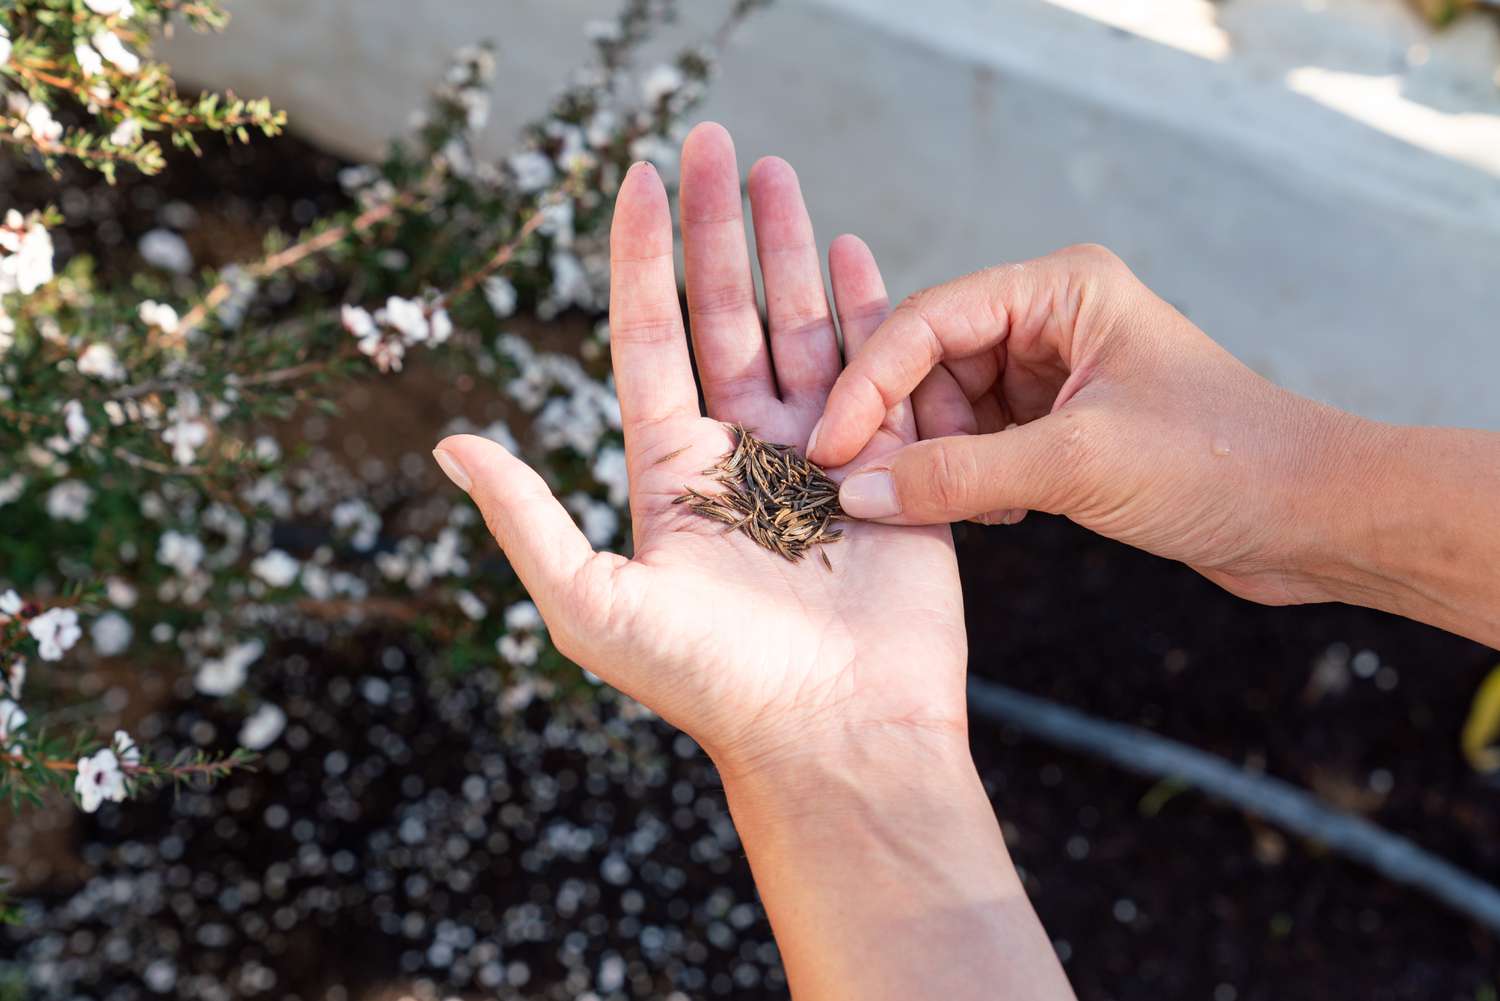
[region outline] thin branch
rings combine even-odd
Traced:
[[[484,280],[509,263],[521,246],[539,227],[545,219],[545,212],[539,207],[527,219],[512,239],[498,249],[485,265],[465,278],[438,299],[432,309],[444,308],[453,300],[470,292]]]
[[[268,256],[244,269],[245,273],[256,280],[263,279],[331,248],[349,235],[362,232],[387,219],[399,210],[415,204],[420,192],[412,190],[399,194],[390,200],[365,211],[346,224],[329,228],[307,239]],[[205,320],[208,314],[223,304],[233,292],[233,283],[222,279],[181,319],[172,341],[179,343]]]
[[[148,764],[136,764],[120,762],[120,770],[131,775],[167,775],[175,777],[184,777],[196,774],[210,774],[224,770],[229,763],[221,760],[166,766],[156,766]],[[50,771],[75,772],[79,769],[76,761],[65,759],[45,759],[35,763],[22,754],[5,753],[0,755],[0,762],[11,766],[37,764]]]

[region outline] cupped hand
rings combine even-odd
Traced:
[[[1282,390],[1248,369],[1144,285],[1112,253],[1097,247],[1075,247],[1039,260],[989,269],[920,293],[901,303],[839,377],[809,451],[814,462],[852,464],[840,497],[849,514],[893,524],[934,524],[966,519],[1014,524],[1030,509],[1065,515],[1093,531],[1189,565],[1236,594],[1271,604],[1331,598],[1321,567],[1334,565],[1348,495],[1366,475],[1347,466],[1354,442],[1373,433],[1366,422]],[[890,403],[911,394],[922,443],[870,458],[859,457]]]
[[[611,236],[610,342],[627,454],[634,547],[632,557],[594,552],[540,476],[496,443],[468,435],[441,441],[439,462],[453,464],[543,616],[562,653],[693,735],[724,769],[752,768],[762,761],[888,729],[963,740],[965,640],[956,563],[949,529],[853,523],[828,550],[832,573],[816,557],[793,564],[671,501],[688,486],[712,492],[717,486],[701,473],[727,452],[733,437],[724,422],[741,423],[769,441],[803,447],[842,365],[838,329],[851,357],[889,311],[876,263],[860,240],[842,236],[829,250],[829,267],[838,319],[829,308],[811,225],[794,172],[784,161],[768,158],[754,165],[748,183],[770,333],[762,330],[747,248],[735,151],[724,129],[708,123],[690,133],[683,148],[680,204],[692,346],[708,414],[702,414],[674,274],[673,233],[666,191],[650,164],[635,164],[618,193]],[[849,457],[873,461],[917,440],[913,413],[904,399],[894,398]]]

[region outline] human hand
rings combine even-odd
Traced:
[[[832,574],[815,558],[794,565],[672,502],[687,485],[712,492],[716,486],[700,473],[726,453],[733,438],[722,422],[740,422],[770,441],[802,447],[842,366],[809,218],[793,170],[776,158],[757,162],[748,183],[766,295],[770,349],[761,328],[746,245],[734,148],[723,128],[704,124],[687,137],[682,156],[681,212],[692,341],[709,416],[700,413],[673,268],[673,234],[666,192],[650,164],[636,164],[621,185],[611,235],[611,350],[624,427],[635,545],[633,558],[594,552],[538,475],[494,442],[471,436],[448,437],[438,447],[439,460],[471,494],[546,621],[560,651],[691,734],[728,774],[792,754],[829,752],[842,742],[891,731],[960,746],[966,761],[964,686],[966,650],[958,576],[949,529],[852,524],[829,550]],[[887,314],[888,301],[876,264],[860,240],[843,236],[829,250],[829,265],[839,324],[851,355]],[[897,401],[858,450],[861,461],[877,459],[917,439],[910,407]]]
[[[900,305],[837,379],[809,457],[830,466],[853,461],[840,498],[849,514],[893,524],[934,524],[964,519],[1014,524],[1029,508],[1063,515],[1096,532],[1189,565],[1236,594],[1273,605],[1336,597],[1324,573],[1336,560],[1349,499],[1370,476],[1347,459],[1376,434],[1375,425],[1280,389],[1251,371],[1143,285],[1114,255],[1098,247],[1077,247],[1028,263],[992,268],[915,295]],[[910,394],[923,442],[868,461],[857,457],[889,404]]]

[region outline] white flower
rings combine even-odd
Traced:
[[[106,596],[110,603],[119,608],[128,609],[134,606],[138,598],[137,590],[130,583],[119,577],[112,577],[107,580],[105,587]]]
[[[92,489],[82,482],[70,480],[56,484],[47,494],[45,505],[48,515],[55,520],[80,523],[86,520],[94,493]]]
[[[141,303],[138,310],[139,319],[149,326],[158,328],[168,334],[174,333],[178,330],[180,322],[178,314],[172,306],[147,299]]]
[[[60,660],[65,652],[73,647],[82,634],[76,610],[69,608],[52,608],[27,622],[27,630],[39,645],[39,654],[43,660],[54,661]]]
[[[196,537],[169,529],[160,536],[156,557],[158,562],[173,569],[178,575],[187,577],[197,569],[205,554],[205,548],[202,542]]]
[[[95,76],[103,72],[104,64],[99,52],[86,43],[79,42],[75,47],[75,56],[83,74],[87,77]]]
[[[24,658],[17,658],[11,663],[6,676],[6,687],[9,694],[13,699],[20,699],[27,673],[27,665]]]
[[[340,503],[332,509],[331,518],[334,527],[340,531],[352,533],[351,543],[357,551],[366,552],[372,549],[378,540],[382,522],[380,515],[366,502],[360,499],[351,499]]]
[[[14,701],[10,698],[0,698],[0,746],[8,745],[8,751],[12,754],[17,754],[21,752],[21,745],[17,743],[10,743],[11,737],[25,725],[28,719],[27,713]],[[13,688],[12,695],[17,694]]]
[[[447,311],[443,309],[436,309],[430,317],[430,344],[440,344],[444,342],[451,336],[453,328],[451,319]]]
[[[105,16],[118,14],[128,19],[134,15],[132,0],[85,0],[85,4],[95,13]]]
[[[574,203],[568,199],[545,204],[539,210],[544,220],[538,225],[538,232],[552,237],[554,245],[562,247],[570,246],[574,239]]]
[[[19,473],[14,473],[9,476],[0,480],[0,507],[12,503],[18,499],[24,490],[26,482],[25,477]]]
[[[552,183],[555,176],[555,169],[550,158],[538,151],[525,151],[513,155],[506,161],[515,178],[517,187],[524,193],[531,193],[542,190]]]
[[[48,107],[39,101],[30,103],[24,116],[24,120],[34,136],[45,143],[56,142],[62,135],[62,126],[53,118]]]
[[[209,439],[210,427],[202,418],[203,407],[196,393],[191,390],[179,391],[173,406],[168,412],[169,426],[160,433],[164,442],[173,446],[173,459],[180,466],[189,465],[195,461],[197,452]]]
[[[142,236],[138,244],[138,251],[147,264],[163,270],[179,274],[187,274],[193,269],[193,257],[185,241],[177,234],[164,229],[157,228],[149,231]]]
[[[252,640],[230,647],[219,657],[206,660],[200,666],[195,676],[194,683],[199,692],[212,696],[225,696],[239,689],[246,679],[248,667],[264,653],[264,645],[258,640]]]
[[[68,400],[63,407],[64,426],[69,444],[75,446],[86,440],[90,431],[90,425],[84,414],[82,404],[77,400]]]
[[[81,374],[110,382],[124,381],[127,374],[114,349],[106,343],[97,342],[88,346],[78,358],[77,369]]]
[[[253,561],[250,566],[251,572],[272,587],[280,588],[290,585],[297,576],[301,566],[299,562],[283,550],[273,549]]]
[[[685,81],[683,73],[677,66],[670,64],[661,64],[652,69],[642,81],[642,91],[645,102],[648,106],[654,106],[681,89]]]
[[[455,599],[461,611],[469,618],[476,621],[483,619],[487,612],[487,608],[481,599],[468,590],[460,590],[455,593]]]
[[[89,630],[96,653],[104,657],[112,657],[121,654],[129,647],[133,634],[133,629],[129,621],[122,615],[117,612],[109,612],[96,619]]]
[[[104,748],[89,756],[79,759],[75,790],[80,799],[81,808],[88,813],[94,813],[103,801],[122,802],[126,797],[126,781],[118,759],[113,750]]]
[[[54,249],[51,235],[39,221],[26,222],[19,212],[12,210],[6,216],[4,226],[0,228],[0,251],[8,252],[0,255],[0,295],[15,292],[28,295],[52,279]],[[13,321],[5,317],[7,332],[13,328]]]
[[[484,280],[481,287],[486,301],[497,318],[506,318],[513,314],[517,305],[517,292],[513,284],[503,276],[495,275]]]
[[[12,47],[11,39],[7,31],[3,25],[0,25],[0,67],[9,61]]]
[[[126,74],[135,74],[140,70],[141,62],[137,55],[129,51],[115,34],[109,31],[100,31],[93,35],[91,40],[94,47],[102,57],[112,63]]]
[[[623,507],[628,500],[629,490],[625,452],[617,446],[608,446],[600,450],[595,458],[592,467],[593,477],[602,485],[608,487],[610,503],[617,507]]]
[[[497,651],[508,662],[516,666],[524,667],[536,664],[543,646],[537,636],[527,634],[519,637],[507,633],[497,641]]]
[[[408,343],[421,342],[427,339],[431,332],[426,310],[420,302],[392,295],[388,299],[385,307],[376,313],[375,319],[379,324],[391,327],[403,336]]]
[[[141,753],[139,747],[126,731],[118,728],[114,733],[112,740],[111,747],[121,764],[128,766],[138,765],[141,760]]]
[[[544,621],[536,605],[530,601],[522,601],[509,606],[504,613],[504,620],[507,631],[532,632],[546,629]]]
[[[368,311],[360,307],[346,304],[341,307],[341,321],[346,330],[357,339],[363,339],[367,337],[376,335],[378,331],[374,319]]]
[[[227,329],[238,329],[257,292],[257,280],[243,268],[238,265],[232,264],[227,266],[221,271],[219,276],[222,283],[227,284],[230,290],[229,294],[219,305],[216,310],[216,316]]]
[[[241,745],[251,750],[262,750],[276,740],[284,730],[287,720],[285,713],[280,707],[270,703],[264,703],[245,720],[239,732],[238,741]]]
[[[575,305],[590,309],[596,302],[595,290],[581,261],[573,254],[564,250],[556,250],[549,260],[552,273],[552,284],[549,290],[546,304],[555,312]]]
[[[359,351],[373,359],[382,373],[401,369],[405,346],[400,340],[386,338],[373,316],[365,308],[345,304],[340,313],[342,326],[357,340]]]
[[[4,616],[8,619],[19,615],[25,604],[14,589],[9,589],[0,594],[0,616]]]
[[[110,135],[109,140],[114,146],[132,148],[139,142],[142,136],[142,126],[138,119],[128,118],[118,123]]]

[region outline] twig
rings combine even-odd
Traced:
[[[268,256],[244,269],[244,273],[255,279],[263,279],[330,248],[352,233],[359,233],[387,219],[397,211],[416,202],[420,191],[410,190],[399,194],[390,200],[365,211],[346,224],[329,228],[307,239]],[[233,282],[222,280],[205,294],[204,298],[183,316],[172,337],[178,344],[233,293]]]
[[[225,761],[206,761],[196,763],[166,766],[154,766],[121,762],[119,768],[127,774],[163,774],[178,777],[202,773],[211,773],[224,769]],[[47,770],[68,772],[77,771],[78,765],[76,761],[65,759],[45,759],[37,763]],[[28,763],[29,759],[23,754],[6,753],[0,755],[0,763],[8,765],[19,765]]]
[[[1099,757],[1132,772],[1156,778],[1172,778],[1358,861],[1396,882],[1408,884],[1495,930],[1500,932],[1500,890],[1403,838],[1359,817],[1330,808],[1305,791],[1283,780],[1248,772],[1207,753],[1132,726],[1096,720],[1074,710],[989,682],[971,678],[968,686],[969,704],[976,714],[1051,743]]]
[[[522,244],[532,235],[545,219],[545,214],[542,207],[538,207],[527,219],[512,239],[500,247],[486,264],[463,279],[455,286],[439,298],[431,309],[445,308],[447,304],[471,291],[485,279],[509,263]]]

